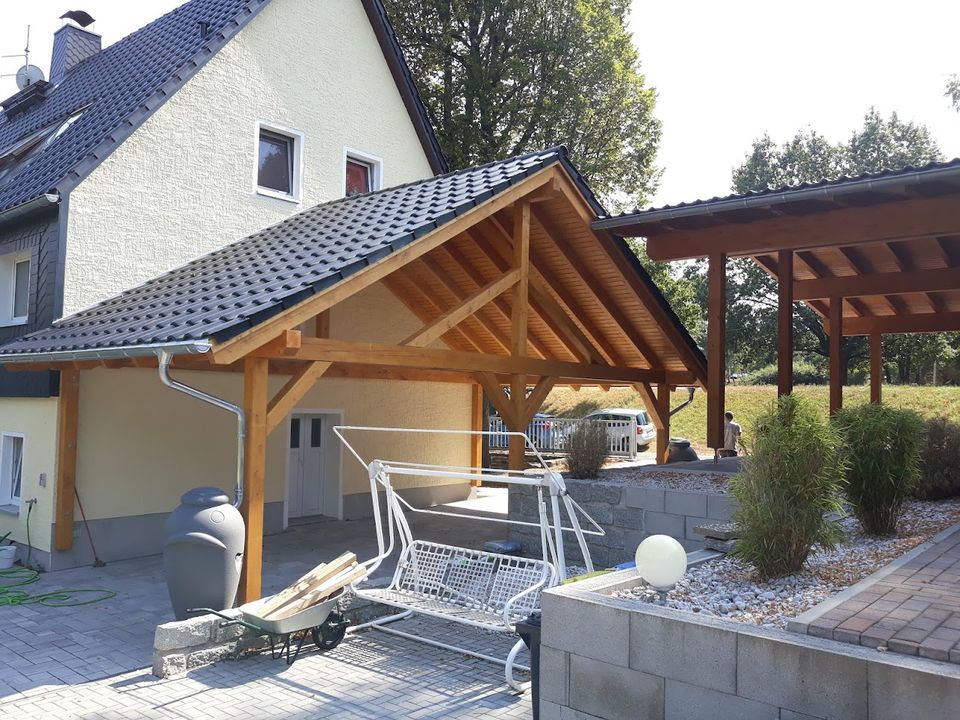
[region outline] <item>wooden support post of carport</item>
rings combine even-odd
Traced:
[[[725,330],[726,308],[726,256],[722,254],[709,255],[708,276],[709,295],[708,299],[707,408],[707,445],[714,449],[722,448],[724,439],[725,383],[726,378],[725,355],[726,337]]]
[[[875,332],[870,334],[870,403],[880,404],[882,397],[882,381],[883,377],[882,364],[882,334]]]
[[[67,369],[60,372],[60,380],[58,410],[56,481],[55,486],[55,521],[54,546],[57,551],[65,551],[71,549],[73,545],[76,481],[80,370]]]
[[[794,348],[793,325],[793,250],[780,250],[778,256],[778,396],[790,394],[793,389],[793,352]]]
[[[842,386],[842,370],[843,366],[842,353],[843,323],[843,314],[842,310],[843,298],[839,296],[830,297],[829,314],[829,411],[831,416],[842,408],[843,391]]]
[[[239,591],[239,603],[259,599],[261,592],[264,501],[264,490],[266,467],[267,413],[268,399],[268,359],[260,357],[245,357],[244,364],[243,410],[245,414],[246,430],[244,445],[244,492],[241,510],[245,523],[245,553]]]

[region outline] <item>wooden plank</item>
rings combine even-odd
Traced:
[[[960,331],[960,312],[950,312],[946,313],[928,313],[907,315],[885,316],[872,316],[860,318],[845,318],[843,325],[843,332],[846,336],[869,335],[874,333],[889,334],[944,332]]]
[[[707,399],[707,443],[709,447],[716,449],[722,448],[724,437],[725,387],[726,371],[725,365],[726,343],[725,323],[726,319],[726,256],[721,254],[710,255],[708,269],[708,328]]]
[[[874,333],[870,335],[870,399],[871,403],[880,403],[882,399],[882,382],[883,378],[882,361],[882,335],[879,333]]]
[[[328,371],[333,363],[320,361],[315,361],[307,364],[296,374],[291,377],[283,387],[269,402],[267,407],[266,428],[267,436],[284,421],[287,416],[313,387],[318,379]]]
[[[793,251],[779,251],[778,264],[778,396],[789,394],[793,391],[793,355],[794,347],[793,324]]]
[[[244,493],[241,510],[245,523],[245,547],[238,595],[241,604],[260,598],[261,591],[264,496],[264,489],[266,469],[266,428],[268,381],[268,366],[266,358],[249,357],[244,360],[244,377],[243,406],[246,422],[246,433],[244,457]]]
[[[321,563],[258,607],[258,615],[263,618],[268,618],[274,613],[293,602],[300,599],[338,573],[356,563],[357,559],[355,554],[347,551],[329,563]]]
[[[849,277],[835,277],[798,281],[794,282],[794,295],[797,300],[806,300],[829,297],[838,294],[848,297],[891,294],[891,295],[960,289],[960,272],[954,268],[945,269],[902,271],[887,273],[866,274]]]
[[[841,381],[842,367],[841,347],[843,332],[842,298],[835,296],[830,300],[829,352],[829,409],[830,415],[835,414],[842,406],[842,385]]]
[[[418,261],[409,265],[403,270],[385,279],[383,284],[416,316],[426,324],[443,315],[447,304],[437,289],[411,272]],[[482,352],[481,346],[461,328],[450,328],[449,334],[443,339],[446,346],[455,349]]]
[[[322,339],[304,338],[301,348],[294,357],[299,360],[320,361],[390,367],[410,367],[438,370],[454,370],[464,372],[488,372],[507,375],[545,375],[575,379],[617,382],[660,382],[666,379],[666,371],[637,368],[591,365],[526,357],[500,356],[451,350]],[[254,357],[263,357],[257,352]]]
[[[511,320],[511,352],[514,357],[521,357],[527,355],[527,349],[529,285],[530,231],[531,209],[529,202],[519,202],[514,208],[513,257],[513,269],[520,274],[513,290],[513,298]]]
[[[670,402],[670,386],[666,384],[658,384],[657,391],[656,405],[658,406],[658,413],[663,419],[663,426],[657,428],[656,449],[656,460],[658,464],[666,464],[669,457],[670,423],[671,419]]]
[[[424,255],[488,216],[508,206],[552,180],[557,171],[555,166],[549,166],[537,172],[515,185],[415,241],[340,282],[226,341],[216,344],[213,350],[214,361],[220,364],[229,364],[247,355],[286,329],[293,328],[381,280],[408,263]]]
[[[705,257],[719,250],[730,256],[753,255],[774,252],[784,249],[801,249],[880,242],[960,233],[960,206],[955,197],[911,200],[867,207],[839,209],[806,216],[786,216],[742,224],[738,223],[726,224],[703,229],[667,232],[647,238],[647,254],[655,260],[667,261]]]
[[[272,615],[269,619],[274,620],[284,619],[321,602],[348,585],[363,579],[366,574],[366,568],[358,565],[354,565],[315,589],[299,600]]]
[[[57,436],[57,456],[55,494],[55,523],[54,546],[56,550],[63,551],[70,550],[73,545],[76,475],[78,446],[78,418],[79,408],[80,370],[62,370],[60,374],[60,393],[58,403]]]
[[[520,281],[520,273],[515,270],[486,285],[418,331],[414,333],[401,343],[402,345],[425,346],[430,344],[467,318],[475,314],[478,310],[515,285]]]

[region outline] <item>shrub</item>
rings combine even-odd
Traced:
[[[838,494],[843,472],[836,433],[809,402],[795,395],[786,395],[768,405],[757,419],[749,435],[742,472],[731,479],[731,490],[740,505],[733,518],[741,527],[743,534],[733,553],[751,563],[762,577],[774,577],[789,574],[801,569],[815,543],[830,548],[843,536],[839,524],[824,517],[827,512],[839,510]]]
[[[942,499],[960,495],[960,426],[944,417],[936,417],[928,420],[926,424],[926,440],[921,449],[920,472],[920,479],[913,493],[917,497],[923,499]]]
[[[599,421],[585,420],[575,424],[566,436],[567,462],[570,476],[578,478],[596,478],[609,454],[609,443],[606,424]]]
[[[793,377],[795,385],[822,385],[828,383],[828,376],[826,370],[818,367],[808,362],[798,361],[794,365]],[[778,381],[778,367],[775,363],[757,369],[747,374],[741,382],[747,385],[776,385]]]
[[[897,520],[904,498],[914,489],[919,477],[920,452],[923,439],[923,422],[915,411],[894,408],[881,404],[868,404],[842,410],[834,418],[843,441],[842,451],[846,461],[846,491],[856,516],[867,533],[875,535],[892,535],[896,533]]]

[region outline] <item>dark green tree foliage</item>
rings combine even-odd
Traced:
[[[640,240],[628,239],[627,243],[639,259],[653,281],[661,291],[681,321],[695,339],[705,338],[705,324],[702,310],[703,306],[697,294],[695,284],[680,275],[675,275],[670,263],[654,261],[646,254],[645,246]]]
[[[754,566],[761,577],[775,577],[793,573],[801,570],[814,544],[832,548],[842,536],[839,524],[826,518],[827,513],[840,510],[837,497],[843,472],[836,433],[809,402],[796,395],[786,395],[771,403],[757,419],[753,428],[746,435],[749,445],[742,472],[731,480],[731,490],[739,506],[733,517],[743,530],[743,536],[735,546],[734,553]]]
[[[461,168],[559,144],[566,145],[574,162],[611,209],[642,205],[656,185],[658,173],[653,164],[661,130],[653,114],[655,91],[645,85],[638,54],[625,27],[629,0],[387,0],[386,5],[416,81],[436,124],[439,140],[453,168]]]
[[[841,410],[834,419],[843,441],[843,454],[847,463],[846,492],[855,514],[866,532],[873,535],[894,535],[903,501],[914,489],[920,477],[920,456],[924,435],[924,426],[921,417],[913,411],[894,408],[881,404],[869,404]]]

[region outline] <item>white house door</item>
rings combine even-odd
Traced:
[[[304,415],[295,415],[291,418],[289,445],[288,517],[293,518],[313,516],[324,514],[324,476],[327,427],[330,421],[326,415]]]

